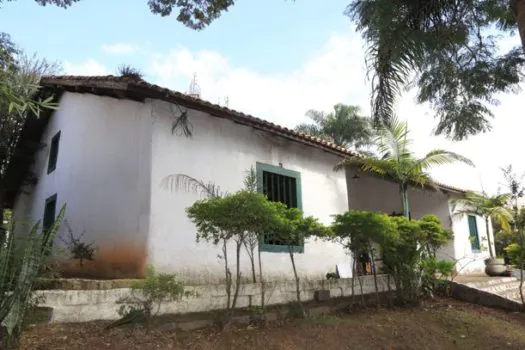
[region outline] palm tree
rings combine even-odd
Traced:
[[[348,148],[359,148],[369,144],[372,136],[372,129],[368,118],[359,115],[360,107],[341,104],[336,104],[333,111],[327,114],[321,111],[313,110],[306,111],[306,116],[312,120],[314,124],[300,124],[295,129],[296,131],[319,137],[331,142],[337,145]]]
[[[352,0],[345,12],[356,24],[367,44],[366,61],[372,84],[372,115],[375,122],[382,123],[393,117],[396,100],[407,86],[418,86],[417,100],[421,103],[428,102],[434,107],[439,120],[436,133],[449,135],[457,139],[462,139],[470,135],[489,130],[492,114],[487,105],[496,102],[496,93],[513,91],[518,88],[524,63],[525,41],[525,0],[477,0],[473,1],[405,0]],[[499,50],[497,39],[517,30],[521,36],[521,48],[514,47],[504,53]]]
[[[433,166],[461,162],[473,166],[472,162],[466,158],[458,154],[440,149],[434,150],[428,153],[422,158],[417,158],[410,150],[411,141],[408,137],[409,134],[406,122],[402,122],[394,118],[389,124],[378,127],[375,143],[377,150],[377,155],[373,155],[363,156],[359,155],[352,157],[346,159],[335,167],[335,170],[341,170],[348,166],[355,166],[359,167],[361,171],[372,173],[386,178],[392,180],[398,184],[401,196],[404,215],[410,218],[410,209],[408,195],[408,188],[411,186],[416,186],[438,190],[438,186],[430,176],[428,172]]]
[[[459,217],[466,215],[476,215],[484,218],[485,222],[490,255],[493,259],[492,243],[489,232],[489,224],[490,220],[499,224],[504,232],[511,232],[510,223],[513,218],[511,211],[507,207],[508,203],[511,198],[511,194],[499,194],[492,196],[490,196],[485,193],[467,192],[463,198],[460,198],[453,201],[454,206],[461,204],[462,209],[456,210],[454,208],[454,216]]]

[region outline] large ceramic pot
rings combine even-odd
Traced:
[[[489,258],[485,260],[485,262],[486,266],[485,271],[487,275],[492,276],[500,276],[506,273],[507,269],[504,263],[504,259],[494,258]]]

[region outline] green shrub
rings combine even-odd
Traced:
[[[149,266],[147,271],[145,279],[131,284],[131,292],[130,296],[122,298],[117,302],[121,305],[118,312],[122,319],[110,324],[109,328],[121,325],[143,321],[148,322],[159,313],[162,303],[179,300],[185,295],[184,284],[176,279],[176,274],[156,273],[153,267]]]

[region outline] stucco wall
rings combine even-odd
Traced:
[[[433,214],[439,217],[443,224],[454,231],[454,240],[438,251],[439,258],[457,261],[457,273],[481,272],[485,266],[483,261],[488,255],[488,251],[473,252],[469,238],[469,229],[467,216],[451,218],[452,207],[449,202],[453,195],[419,189],[409,189],[409,201],[412,217],[416,219],[426,214]],[[402,205],[399,190],[396,184],[351,169],[347,171],[349,208],[354,209],[376,211],[390,214],[394,211],[398,213],[402,213]],[[481,243],[487,245],[485,224],[482,218],[477,217],[477,225]],[[358,178],[353,177],[357,174]]]
[[[20,193],[15,204],[16,220],[22,224],[42,219],[46,198],[57,193],[57,213],[62,204],[67,203],[66,218],[77,236],[85,232],[82,240],[88,243],[94,242],[97,249],[95,262],[84,262],[84,267],[80,268],[78,263],[66,259],[62,263],[66,274],[87,275],[102,277],[122,277],[140,275],[145,266],[147,232],[149,225],[151,118],[146,105],[136,102],[86,94],[65,93],[61,98],[60,107],[52,116],[44,132],[42,142],[47,145],[39,151],[33,169],[38,176],[38,185],[24,189],[29,193]],[[60,130],[61,132],[56,170],[47,175],[50,139]],[[63,225],[60,234],[63,238],[67,236]],[[57,245],[64,245],[58,238]]]
[[[220,249],[203,242],[195,243],[196,229],[186,216],[185,209],[201,197],[197,194],[180,191],[171,192],[161,186],[162,179],[171,174],[182,173],[207,182],[214,182],[224,191],[233,192],[242,188],[246,171],[260,162],[277,166],[280,162],[284,168],[300,172],[302,181],[302,197],[303,209],[307,215],[313,215],[326,223],[330,223],[332,214],[347,211],[346,181],[344,173],[334,173],[332,169],[339,159],[335,156],[311,147],[302,146],[267,133],[199,112],[190,110],[189,119],[193,127],[193,138],[172,134],[171,129],[174,117],[168,113],[169,109],[162,103],[156,101],[153,105],[154,114],[152,154],[151,213],[149,250],[151,263],[161,269],[180,272],[192,281],[214,281],[222,279],[224,273],[219,259]],[[327,272],[335,271],[336,264],[350,264],[348,256],[339,244],[310,240],[305,243],[304,254],[297,254],[296,260],[299,272],[312,278],[323,277]],[[264,271],[273,278],[290,278],[293,273],[288,253],[275,253],[263,252],[262,257]],[[241,261],[244,277],[250,277],[250,265],[248,257],[243,250]],[[233,247],[229,247],[229,262],[234,260]]]

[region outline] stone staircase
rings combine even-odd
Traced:
[[[494,294],[509,299],[516,301],[521,302],[519,287],[520,283],[519,278],[513,277],[481,277],[477,278],[460,278],[457,282],[469,287],[484,291],[488,293]],[[524,294],[525,292],[525,281],[524,283]]]

